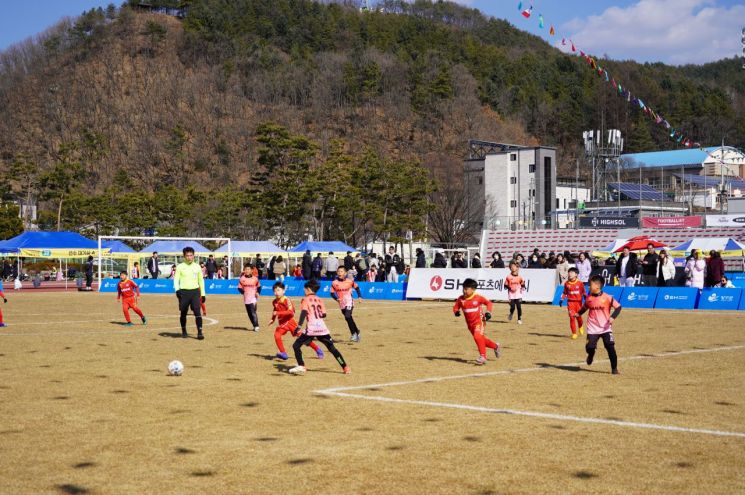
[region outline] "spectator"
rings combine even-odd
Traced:
[[[368,266],[371,268],[374,266],[379,270],[380,266],[380,260],[376,254],[376,253],[372,252],[369,256]]]
[[[141,274],[140,273],[140,269],[139,262],[134,262],[133,267],[131,271],[131,278],[134,279],[139,279]]]
[[[225,277],[225,272],[222,266],[220,267],[219,267],[216,274],[216,278],[219,279],[224,279]]]
[[[262,278],[265,274],[265,270],[266,266],[264,262],[261,258],[260,254],[257,254],[255,259],[254,266],[258,272],[258,278]]]
[[[399,273],[403,273],[403,263],[394,246],[389,246],[389,253],[385,256],[386,272],[386,281],[394,283],[398,283],[398,277]]]
[[[496,251],[492,254],[492,259],[490,264],[490,268],[505,268],[505,264],[500,252]]]
[[[635,284],[635,277],[637,273],[637,257],[635,253],[631,253],[628,248],[624,248],[622,254],[616,263],[616,274],[619,280],[619,285],[627,287],[633,287]]]
[[[587,254],[588,253],[581,252],[578,257],[578,260],[576,264],[576,267],[579,273],[578,278],[582,283],[589,283],[589,279],[592,271],[592,266]]]
[[[660,251],[656,268],[656,275],[657,281],[656,285],[663,287],[670,287],[674,285],[675,271],[674,261],[668,256],[667,251],[663,249]]]
[[[521,253],[516,253],[514,257],[514,260],[522,270],[522,268],[527,268],[528,266],[528,262]]]
[[[205,265],[207,273],[207,278],[214,279],[216,273],[218,268],[216,260],[214,259],[214,255],[210,254],[207,260]]]
[[[426,268],[426,257],[424,252],[421,248],[417,248],[416,251],[416,257],[415,268]]]
[[[724,263],[719,253],[715,250],[711,250],[709,259],[707,261],[707,282],[709,287],[715,287],[720,286],[722,278],[725,272]]]
[[[284,282],[286,269],[286,265],[282,256],[281,255],[275,258],[272,267],[272,273],[275,279],[281,282]]]
[[[648,286],[656,286],[658,277],[657,276],[659,257],[656,252],[653,244],[649,243],[647,246],[647,253],[642,260],[644,279],[644,284]]]
[[[440,251],[436,251],[434,257],[434,259],[432,265],[433,268],[447,268],[447,261],[442,252]]]
[[[312,264],[312,273],[311,278],[317,280],[321,280],[322,276],[323,266],[323,260],[321,256],[321,253],[317,253],[317,256],[313,259]]]
[[[170,273],[168,277],[169,279],[173,279],[175,277],[176,269],[176,264],[172,264],[171,267]]]
[[[276,280],[276,275],[274,271],[274,264],[276,261],[276,256],[272,256],[270,259],[268,266],[267,274],[267,278],[270,280]]]
[[[475,253],[471,261],[471,268],[478,268],[478,269],[482,268],[482,265],[479,253]]]
[[[313,261],[310,250],[306,250],[303,255],[301,263],[302,263],[301,271],[302,277],[306,280],[311,280],[313,273],[312,267],[313,265]]]
[[[93,269],[94,265],[93,260],[93,256],[89,256],[85,264],[86,289],[88,291],[92,291],[93,275]]]
[[[556,265],[555,269],[559,281],[559,285],[563,285],[567,282],[570,265],[566,259],[561,253],[556,256]]]
[[[208,275],[205,263],[204,262],[200,262],[200,267],[202,275],[202,278],[207,278],[208,276]]]
[[[2,278],[3,280],[7,280],[11,277],[12,273],[12,269],[11,265],[7,259],[3,261],[2,274]]]
[[[160,273],[158,253],[153,251],[152,257],[148,260],[147,267],[148,271],[152,279],[157,279]]]
[[[343,265],[347,271],[348,272],[354,268],[355,262],[351,251],[347,251],[346,255],[343,261]]]
[[[539,259],[539,255],[535,253],[533,253],[530,257],[530,259],[528,263],[527,268],[532,269],[543,269],[543,264],[542,266]]]
[[[376,281],[378,276],[378,272],[377,265],[371,265],[366,275],[366,278],[368,282],[374,282]]]
[[[224,274],[226,278],[228,278],[230,261],[229,256],[225,255],[222,260],[222,265],[224,268]]]
[[[693,250],[693,251],[686,264],[685,270],[687,282],[686,283],[687,286],[702,289],[704,286],[706,270],[706,263],[703,258],[703,254],[698,250]]]
[[[455,260],[453,266],[452,264],[452,268],[456,268],[467,269],[468,267],[468,263],[465,257],[462,252],[456,252],[454,258]]]
[[[327,257],[324,263],[325,274],[327,278],[333,280],[336,275],[336,272],[339,267],[339,261],[336,257],[333,252],[329,252]]]
[[[565,250],[563,254],[565,260],[569,263],[574,263],[574,258],[571,253],[567,250]]]
[[[364,281],[366,277],[368,269],[368,263],[365,257],[364,257],[359,253],[357,253],[355,258],[354,265],[355,270],[357,273],[356,279],[360,281]]]
[[[302,268],[300,264],[296,264],[292,272],[292,276],[297,279],[300,278],[304,278],[303,276],[303,272]]]
[[[735,288],[731,281],[729,281],[727,277],[723,275],[721,279],[720,283],[718,287],[725,288]]]

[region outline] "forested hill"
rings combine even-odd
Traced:
[[[620,128],[626,134],[628,152],[674,147],[663,129],[626,103],[578,57],[565,56],[539,38],[519,30],[502,20],[487,18],[475,10],[444,2],[379,2],[383,8],[371,12],[334,2],[299,0],[194,0],[187,2],[148,2],[186,4],[188,12],[184,20],[128,6],[87,12],[77,19],[62,22],[36,39],[14,46],[0,54],[0,153],[4,176],[2,193],[39,197],[42,209],[77,224],[73,193],[103,194],[117,186],[156,194],[162,187],[191,188],[199,192],[253,187],[275,171],[266,160],[266,138],[256,133],[262,124],[276,123],[285,137],[307,139],[314,152],[303,157],[312,165],[327,162],[333,150],[342,150],[354,160],[369,152],[385,160],[420,161],[441,184],[459,180],[468,138],[560,146],[560,167],[572,170],[582,131],[601,125]],[[745,72],[733,58],[701,67],[677,67],[605,60],[601,63],[674,125],[704,144],[719,143],[724,136],[728,143],[745,147]]]

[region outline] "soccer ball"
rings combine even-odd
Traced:
[[[177,360],[171,361],[168,366],[168,370],[170,375],[175,376],[180,376],[182,375],[184,370],[184,366],[180,361]]]

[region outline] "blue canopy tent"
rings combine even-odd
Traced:
[[[289,253],[304,253],[306,250],[310,250],[312,254],[319,253],[325,255],[331,252],[337,256],[344,255],[348,252],[357,253],[356,249],[340,241],[305,241],[290,249]]]
[[[211,251],[197,241],[183,240],[158,240],[147,246],[138,253],[144,255],[149,255],[155,252],[164,255],[181,256],[182,252],[185,247],[192,247],[197,255],[206,255],[211,254]]]
[[[282,254],[286,254],[286,251],[272,243],[267,241],[231,241],[231,248],[232,252],[231,257],[248,258],[259,254],[265,256],[270,256]],[[228,245],[226,244],[215,250],[215,253],[228,254]]]
[[[108,249],[112,256],[113,257],[121,257],[125,258],[132,254],[138,253],[132,248],[121,241],[117,240],[103,240],[102,243],[102,248]]]

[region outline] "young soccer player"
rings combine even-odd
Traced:
[[[259,322],[257,314],[257,305],[258,295],[261,289],[261,286],[258,278],[254,273],[253,267],[248,263],[244,266],[244,270],[239,280],[238,291],[243,295],[244,303],[250,322],[253,326],[253,332],[259,332]]]
[[[201,303],[206,302],[206,296],[203,276],[199,264],[194,262],[195,254],[193,247],[186,246],[182,251],[184,261],[177,266],[173,271],[174,288],[179,302],[180,316],[180,323],[182,331],[182,337],[187,339],[188,335],[186,328],[187,314],[190,308],[195,316],[197,330],[197,340],[203,340],[203,321],[201,311]]]
[[[120,271],[120,281],[117,285],[118,294],[117,295],[117,300],[121,300],[122,304],[122,308],[126,321],[125,326],[131,326],[133,325],[130,318],[130,309],[140,316],[143,325],[147,323],[146,317],[144,315],[137,305],[137,300],[140,295],[139,287],[133,280],[129,279],[126,271]]]
[[[300,336],[293,344],[293,348],[298,365],[288,371],[293,374],[304,374],[306,370],[301,350],[303,345],[307,345],[315,339],[317,339],[325,345],[329,352],[333,354],[345,374],[352,372],[341,354],[335,346],[329,331],[323,319],[326,315],[325,307],[322,301],[316,294],[321,285],[315,280],[310,280],[304,285],[305,291],[305,296],[302,300],[301,305],[301,313],[299,323],[301,327],[307,318],[307,326]]]
[[[589,310],[587,322],[587,339],[586,348],[588,365],[592,364],[597,346],[598,340],[602,339],[610,361],[612,375],[620,374],[617,367],[617,356],[612,328],[612,324],[621,312],[621,304],[611,296],[603,292],[604,280],[602,276],[596,275],[590,278],[590,293],[587,297],[584,304],[578,313],[569,316],[580,316]]]
[[[487,360],[486,355],[486,348],[493,349],[496,357],[500,358],[500,344],[492,341],[486,337],[484,333],[485,327],[485,321],[491,320],[491,313],[493,306],[491,301],[476,293],[478,286],[477,281],[469,278],[463,282],[463,294],[456,301],[453,307],[453,312],[456,317],[460,317],[462,311],[467,324],[468,329],[471,333],[477,346],[479,354],[476,364],[481,365],[485,364]],[[486,306],[486,312],[483,312],[483,306]]]
[[[1,281],[0,284],[0,298],[2,298],[4,303],[7,303],[8,301],[5,295],[3,289]],[[6,324],[4,323],[2,311],[0,308],[0,328],[5,327],[6,327]]]
[[[358,285],[353,279],[349,278],[345,266],[341,266],[336,270],[337,277],[332,283],[330,293],[332,298],[338,302],[351,334],[351,340],[354,342],[360,342],[360,332],[353,317],[354,301],[351,290],[355,290],[358,298],[358,302],[362,301],[361,291]]]
[[[519,274],[520,268],[518,262],[512,261],[509,265],[511,272],[505,279],[505,289],[508,290],[508,296],[510,308],[508,319],[510,322],[512,319],[516,308],[517,310],[518,324],[522,325],[522,298],[523,292],[526,288],[525,281]]]
[[[564,284],[564,288],[560,302],[560,308],[563,304],[564,300],[567,300],[567,307],[570,318],[570,327],[573,341],[578,338],[577,331],[579,326],[579,334],[584,336],[584,331],[583,320],[581,316],[572,316],[579,312],[582,306],[586,294],[584,284],[578,278],[579,270],[573,267],[568,270],[568,281]]]
[[[298,325],[294,318],[295,312],[294,306],[289,298],[285,297],[285,292],[286,288],[283,282],[276,282],[273,287],[274,294],[272,319],[269,323],[270,327],[278,319],[278,325],[274,334],[275,342],[279,351],[275,356],[283,361],[288,359],[282,339],[285,334],[289,332],[294,336],[297,336]],[[323,359],[325,355],[315,342],[311,341],[308,345],[315,351],[318,358]]]

